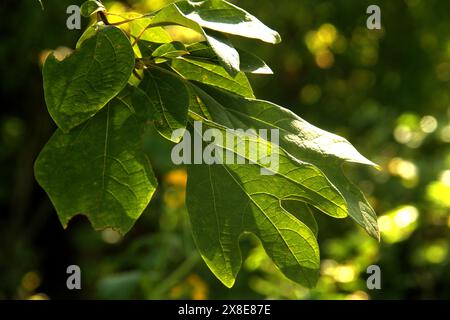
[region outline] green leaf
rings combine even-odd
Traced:
[[[196,22],[201,26],[205,28],[245,37],[258,39],[270,43],[279,43],[281,39],[280,35],[275,31],[266,26],[254,16],[242,9],[226,1],[220,0],[205,0],[203,1],[182,1],[175,3],[184,16]]]
[[[86,40],[96,35],[99,29],[99,28],[103,28],[104,26],[103,22],[97,22],[89,26],[85,29],[83,33],[78,40],[76,44],[76,49],[79,49]]]
[[[85,17],[89,17],[89,16],[98,12],[104,12],[107,10],[106,9],[101,2],[93,0],[89,0],[85,2],[84,2],[81,7],[80,10],[81,15],[83,15]]]
[[[77,214],[83,214],[87,216],[94,228],[99,229],[110,227],[119,231],[123,234],[129,230],[147,206],[157,185],[150,163],[142,150],[141,141],[144,125],[143,118],[147,112],[141,108],[150,104],[145,94],[137,88],[129,87],[96,115],[80,126],[67,133],[57,130],[37,158],[35,165],[35,176],[40,185],[45,189],[56,209],[62,224],[66,227],[69,220]]]
[[[45,99],[50,114],[58,126],[65,132],[82,123],[94,115],[125,87],[134,67],[134,54],[129,41],[124,32],[113,26],[100,27],[95,35],[90,37],[83,42],[81,47],[63,61],[59,61],[51,54],[47,59],[43,68]]]
[[[187,57],[183,57],[172,60],[170,65],[173,70],[186,79],[200,82],[227,90],[236,94],[248,97],[254,97],[253,91],[249,82],[246,76],[242,71],[233,76],[229,75],[223,67],[206,60],[191,59]]]
[[[187,87],[189,94],[190,100],[188,113],[193,114],[194,114],[199,117],[199,120],[203,119],[212,120],[212,118],[206,106],[200,98],[199,98],[194,89],[193,86],[188,85]]]
[[[235,49],[225,36],[213,31],[206,31],[196,22],[188,18],[181,12],[177,6],[180,2],[169,5],[160,10],[152,19],[152,24],[171,24],[180,25],[191,29],[203,35],[214,50],[220,61],[227,72],[234,76],[239,70],[239,57]]]
[[[141,40],[147,41],[155,43],[168,43],[172,41],[171,37],[165,29],[161,27],[151,27],[150,25],[153,19],[149,18],[138,18],[128,23],[129,27],[130,33],[133,37],[138,38]],[[132,16],[128,18],[134,18]]]
[[[280,146],[296,158],[314,165],[320,169],[345,198],[348,208],[348,214],[374,238],[379,239],[379,233],[376,214],[361,191],[345,177],[341,167],[345,163],[357,163],[374,167],[379,167],[361,155],[346,139],[320,129],[310,124],[289,110],[269,102],[253,99],[247,99],[212,88],[204,86],[203,89],[216,100],[214,113],[210,108],[211,115],[215,115],[225,112],[230,120],[236,122],[240,126],[265,129],[276,128],[280,129]]]
[[[300,201],[290,200],[284,200],[280,203],[284,209],[293,215],[307,226],[314,234],[317,239],[318,233],[318,226],[311,209],[306,203]]]
[[[187,48],[190,53],[191,56],[195,58],[200,58],[209,60],[214,61],[218,61],[217,56],[210,46],[205,42],[196,42],[188,45],[187,44]]]
[[[234,136],[241,140],[232,148],[228,147],[226,141],[216,138],[211,143],[223,150],[231,151],[234,156],[250,160],[248,164],[226,164],[224,157],[221,164],[202,164],[190,165],[188,171],[187,204],[195,241],[203,258],[211,270],[226,286],[231,287],[240,268],[242,260],[239,248],[239,237],[246,232],[251,232],[260,239],[266,251],[273,261],[288,278],[309,287],[313,286],[317,280],[320,262],[318,246],[313,232],[303,223],[283,208],[281,204],[282,200],[293,200],[300,199],[333,216],[342,217],[346,215],[346,204],[341,195],[327,179],[320,170],[310,164],[296,160],[281,149],[256,136],[243,135],[237,132]],[[270,151],[271,156],[279,155],[279,169],[274,170],[255,159],[246,151],[241,151],[238,145],[254,142],[259,147]],[[204,129],[216,128],[222,132],[222,137],[226,136],[225,130],[208,121],[203,121]],[[272,170],[273,175],[262,175],[260,169]],[[209,100],[204,102],[209,108]]]
[[[238,51],[234,47],[230,40],[224,35],[218,32],[211,30],[205,30],[205,36],[212,49],[216,53],[220,63],[226,70],[230,75],[235,76],[239,72],[240,64],[240,59]]]
[[[152,56],[155,57],[167,58],[171,59],[188,54],[190,54],[189,53],[183,43],[175,41],[176,42],[172,42],[163,44],[157,48],[152,52]]]
[[[178,129],[184,129],[186,126],[189,101],[189,96],[184,81],[180,79],[175,75],[168,71],[157,67],[152,67],[144,72],[144,78],[139,86],[149,97],[157,111],[155,126],[159,133],[166,138],[175,142],[179,142],[183,134],[173,136],[173,132]]]
[[[273,73],[270,67],[261,59],[255,55],[246,51],[242,49],[237,49],[240,56],[240,70],[247,73],[258,74],[273,74]]]
[[[247,73],[260,74],[273,74],[273,73],[269,66],[261,59],[255,55],[244,50],[239,48],[236,49],[240,58],[240,65],[239,69],[243,72]],[[204,59],[208,60],[212,62],[218,62],[218,58],[213,49],[204,42],[198,42],[187,46],[191,58],[197,58]]]

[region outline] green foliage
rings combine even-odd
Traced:
[[[212,144],[250,162],[245,164],[188,165],[187,205],[195,241],[203,259],[212,271],[226,286],[231,287],[241,266],[240,238],[245,231],[255,234],[272,260],[287,277],[308,287],[314,286],[318,279],[320,260],[316,236],[319,229],[310,208],[315,208],[335,218],[343,218],[349,215],[373,237],[380,239],[375,214],[360,190],[347,179],[340,167],[345,163],[356,163],[371,166],[376,166],[364,157],[345,139],[317,128],[286,109],[272,103],[255,99],[252,88],[245,73],[271,73],[270,68],[261,59],[232,45],[226,34],[231,34],[272,43],[280,43],[280,35],[243,10],[223,0],[179,1],[150,14],[140,15],[109,25],[108,16],[96,1],[89,1],[83,7],[86,14],[101,12],[95,25],[88,28],[74,53],[60,62],[51,54],[43,67],[45,99],[49,111],[59,128],[36,160],[35,173],[37,180],[49,195],[64,226],[75,214],[85,214],[96,228],[112,227],[123,233],[128,231],[149,203],[157,184],[151,168],[142,150],[141,135],[152,124],[162,137],[177,143],[183,136],[171,136],[175,129],[186,129],[195,135],[202,135],[190,124],[196,120],[202,120],[205,128],[213,128],[223,133],[228,129],[280,129],[280,147],[261,137],[240,136],[243,142],[251,142],[279,156],[279,168],[270,175],[261,175],[260,169],[272,170],[238,148],[230,148],[217,139]],[[163,28],[172,25],[189,28],[201,35],[202,40],[192,44],[172,40]]]
[[[66,132],[89,119],[101,109],[124,88],[133,71],[134,63],[134,54],[130,42],[123,31],[113,26],[99,26],[95,34],[84,41],[80,47],[71,55],[62,61],[58,61],[53,54],[49,56],[44,65],[43,73],[45,98],[49,112],[58,126]]]
[[[341,168],[345,162],[362,164],[376,167],[376,165],[364,157],[345,139],[320,129],[308,123],[290,111],[279,106],[265,101],[240,98],[212,88],[204,88],[216,99],[210,103],[214,109],[213,115],[219,115],[215,121],[223,124],[224,119],[229,122],[231,127],[241,124],[254,128],[276,128],[280,130],[280,146],[295,157],[314,165],[322,171],[345,199],[348,206],[347,210],[349,215],[366,230],[369,234],[378,239],[379,235],[375,213],[363,195],[344,175]]]
[[[187,90],[183,81],[170,72],[155,67],[145,71],[143,80],[140,84],[140,88],[144,90],[157,110],[157,115],[155,121],[155,126],[160,133],[167,139],[172,139],[172,131],[186,127],[189,99]],[[174,138],[174,142],[179,142],[181,136]]]
[[[153,174],[149,161],[143,151],[141,137],[144,129],[146,108],[151,104],[148,98],[140,89],[127,87],[94,117],[67,133],[58,129],[39,155],[35,165],[36,179],[48,193],[59,215],[61,222],[65,226],[72,217],[80,213],[85,214],[96,229],[102,229],[112,227],[125,234],[147,206],[156,188],[157,182]]]
[[[89,16],[98,12],[102,12],[106,11],[106,9],[102,3],[98,1],[94,0],[91,0],[84,2],[80,9],[80,13],[85,17],[89,17]]]

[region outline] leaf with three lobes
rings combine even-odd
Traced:
[[[349,215],[373,237],[379,240],[379,233],[376,214],[361,191],[346,178],[342,169],[343,163],[356,163],[374,167],[378,166],[360,154],[346,139],[313,126],[289,110],[272,103],[255,99],[247,99],[207,86],[201,86],[209,94],[208,99],[214,98],[214,103],[207,104],[214,121],[221,123],[225,121],[241,127],[245,127],[269,129],[280,129],[280,147],[298,159],[312,164],[321,170],[344,197],[347,203]]]
[[[134,52],[128,39],[121,29],[111,26],[99,27],[95,35],[88,37],[74,53],[60,62],[52,54],[47,58],[43,68],[44,87],[45,99],[49,112],[56,124],[65,132],[86,121],[101,109],[125,87],[134,67]]]
[[[129,87],[111,101],[96,115],[80,126],[65,134],[60,128],[54,134],[38,156],[35,165],[35,175],[37,180],[49,196],[64,228],[72,217],[78,214],[86,215],[96,230],[111,227],[124,234],[130,229],[147,206],[157,186],[157,182],[148,159],[142,149],[141,138],[144,127],[144,118],[148,116],[143,108],[150,104],[145,94],[137,88]]]
[[[314,234],[317,239],[318,233],[318,225],[315,219],[310,206],[303,202],[294,200],[285,200],[280,203],[284,209],[293,215],[307,226]]]
[[[235,157],[249,160],[248,164],[227,164],[224,158],[221,164],[206,164],[192,165],[188,167],[187,205],[195,241],[203,258],[211,270],[226,286],[231,287],[241,266],[242,259],[239,247],[239,237],[246,232],[251,232],[260,239],[266,251],[273,261],[288,278],[309,287],[313,286],[317,281],[319,266],[319,250],[313,231],[283,208],[282,201],[300,199],[335,217],[345,217],[347,209],[343,198],[320,170],[309,164],[297,160],[279,148],[256,136],[249,136],[236,132],[237,143],[231,149],[223,139],[214,138],[212,143],[221,149],[231,152]],[[271,156],[278,155],[279,163],[279,170],[273,170],[251,155],[247,150],[243,151],[240,145],[251,143],[270,152]],[[203,121],[204,128],[219,130],[224,138],[226,135],[225,128],[217,129],[217,125],[208,121]],[[260,175],[261,167],[271,171],[274,175]],[[207,106],[210,101],[204,101]]]

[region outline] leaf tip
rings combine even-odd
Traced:
[[[274,42],[272,43],[277,44],[278,44],[282,42],[282,40],[281,35],[277,32],[275,30],[273,37],[274,35]]]
[[[220,281],[229,289],[231,289],[233,287],[235,283],[235,279],[233,278],[225,279],[221,278]]]

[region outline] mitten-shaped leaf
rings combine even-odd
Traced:
[[[146,95],[136,88],[129,88],[110,102],[103,110],[82,125],[66,133],[58,129],[41,152],[35,163],[35,175],[38,182],[48,194],[57,211],[61,222],[65,226],[72,217],[78,214],[85,214],[96,229],[111,227],[123,233],[128,231],[147,206],[155,190],[157,183],[148,159],[142,149],[141,138],[147,112],[142,109],[150,104]]]

